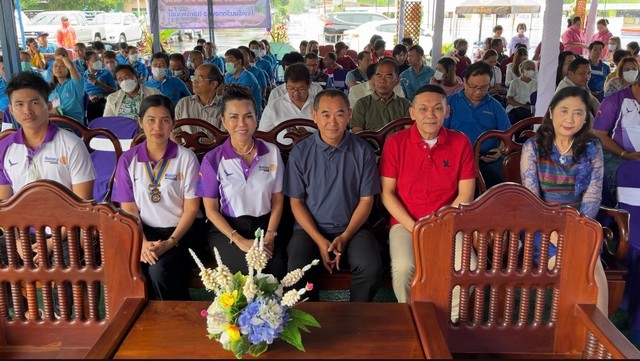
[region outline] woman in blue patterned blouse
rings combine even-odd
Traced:
[[[596,217],[601,201],[601,194],[603,182],[603,153],[601,143],[591,132],[593,120],[589,106],[589,95],[586,90],[578,87],[568,87],[562,89],[555,94],[537,132],[535,137],[526,141],[522,149],[520,168],[522,183],[545,202],[572,206],[592,219]],[[606,278],[601,262],[597,262],[595,271],[596,283],[599,287],[598,308],[607,314],[608,292]],[[554,267],[556,248],[553,244],[558,236],[552,233],[549,254],[550,260],[549,267]],[[534,242],[534,259],[538,261],[540,249],[540,234],[537,233]]]

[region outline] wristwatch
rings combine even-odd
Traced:
[[[275,237],[279,234],[275,231],[271,230],[267,230],[266,233],[270,233],[273,234],[274,238]]]

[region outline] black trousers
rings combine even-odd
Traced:
[[[236,244],[229,242],[229,238],[214,227],[213,226],[207,238],[211,252],[216,248],[221,256],[222,261],[230,270],[234,274],[239,271],[245,275],[248,273],[248,267],[245,256],[247,254],[239,248]],[[256,230],[260,228],[266,231],[269,223],[270,213],[259,217],[246,216],[234,217],[225,217],[226,221],[243,237],[249,239],[254,239]],[[268,263],[263,273],[269,273],[280,279],[284,276],[287,270],[286,266],[285,243],[279,236],[276,236],[274,250],[272,258]]]
[[[190,229],[181,239],[178,246],[170,249],[159,258],[155,265],[150,265],[146,263],[142,263],[142,270],[146,278],[147,291],[150,299],[167,300],[190,300],[190,296],[188,287],[191,270],[195,264],[187,250],[203,240],[203,219],[196,219]],[[147,241],[165,240],[170,237],[176,227],[162,228],[156,228],[143,225],[143,231]]]
[[[372,231],[367,228],[363,227],[350,240],[342,254],[341,263],[341,269],[348,267],[353,274],[350,289],[350,300],[356,302],[371,301],[379,288],[382,274],[382,262],[378,243]],[[310,269],[305,275],[293,288],[297,289],[303,288],[307,282],[317,284],[316,280],[322,272],[326,272],[323,265],[318,246],[305,231],[296,229],[288,245],[288,271],[303,267],[316,259],[320,259],[320,264]],[[319,300],[319,290],[315,288],[304,295],[314,302]],[[339,235],[340,234],[322,234],[330,241]]]
[[[106,97],[103,97],[93,102],[89,101],[87,105],[87,123],[96,118],[101,117],[103,116],[106,105]]]

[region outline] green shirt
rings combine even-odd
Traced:
[[[139,90],[135,97],[130,97],[126,92],[121,105],[118,111],[118,116],[128,117],[136,120],[138,119],[139,108],[141,103],[141,93]]]
[[[364,97],[358,100],[353,108],[352,116],[349,124],[351,128],[358,127],[367,130],[377,131],[385,125],[397,119],[409,117],[409,109],[411,106],[411,102],[405,98],[393,94],[391,98],[386,102],[375,92],[372,94]]]

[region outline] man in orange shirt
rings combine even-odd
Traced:
[[[61,22],[62,26],[57,30],[56,34],[57,46],[69,49],[73,49],[74,46],[77,42],[77,38],[75,30],[71,26],[69,20],[67,16],[61,16]]]

